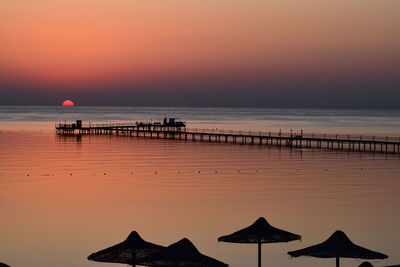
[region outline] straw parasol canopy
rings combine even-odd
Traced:
[[[11,267],[9,265],[5,264],[0,262],[0,267]]]
[[[187,238],[184,238],[179,241],[161,250],[157,253],[148,256],[140,260],[138,264],[145,266],[166,267],[227,267],[228,265],[222,262],[207,256],[200,253],[196,248]]]
[[[366,261],[362,263],[358,266],[361,267],[374,267],[370,262]],[[383,266],[386,267],[400,267],[400,265],[392,265],[390,266]]]
[[[361,267],[374,267],[370,262],[366,261],[364,262],[363,262],[358,266]]]
[[[136,265],[138,260],[142,258],[157,252],[164,247],[145,241],[144,241],[136,231],[133,231],[127,238],[126,240],[120,243],[105,249],[92,254],[88,256],[88,260],[102,262],[117,263],[130,264],[134,267]]]
[[[265,218],[261,217],[250,226],[229,235],[219,237],[218,241],[234,243],[249,243],[258,244],[258,266],[261,267],[261,243],[269,243],[288,242],[301,239],[300,235],[295,234],[276,228],[270,225]]]
[[[323,243],[312,246],[302,249],[290,252],[287,253],[292,257],[307,256],[311,256],[321,258],[336,258],[336,266],[339,267],[339,258],[347,258],[370,259],[384,259],[388,257],[387,255],[364,248],[360,246],[356,245],[348,238],[344,232],[340,231],[336,231]]]

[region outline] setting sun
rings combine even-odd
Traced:
[[[62,106],[74,106],[74,102],[73,102],[70,100],[65,100],[62,104]]]

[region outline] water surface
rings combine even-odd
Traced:
[[[334,266],[334,260],[309,258],[290,259],[286,252],[323,241],[336,230],[340,229],[346,232],[355,243],[388,254],[390,259],[377,262],[378,266],[400,264],[400,255],[398,247],[400,218],[400,159],[399,155],[367,154],[314,150],[299,150],[274,147],[207,143],[106,136],[59,137],[52,130],[54,117],[61,118],[56,109],[50,108],[51,112],[47,116],[40,110],[36,118],[7,119],[3,109],[0,138],[0,211],[0,260],[14,266],[117,266],[85,260],[89,254],[121,241],[133,230],[137,230],[145,240],[165,245],[186,237],[193,241],[200,251],[236,267],[243,266],[256,266],[257,246],[253,245],[218,243],[217,238],[249,225],[260,216],[265,216],[271,225],[303,235],[302,242],[263,245],[263,266],[296,266],[300,267]],[[248,118],[240,110],[234,115],[225,115],[225,110],[215,115],[215,120],[205,117],[206,111],[190,110],[181,113],[191,113],[194,124],[206,127],[237,127],[265,121],[258,110],[248,110]],[[384,123],[384,132],[397,131],[395,119],[386,118],[391,123],[375,122],[368,115],[364,120],[373,122],[369,132],[377,131],[376,124]],[[343,259],[342,267],[359,266],[360,260]],[[274,127],[296,121],[291,114],[289,121],[272,119]],[[88,120],[102,121],[95,111],[93,115],[86,115]],[[129,120],[125,117],[111,113],[111,117],[118,121]],[[322,121],[312,124],[312,129],[321,130]],[[140,120],[154,116],[143,111]],[[298,115],[305,121],[315,121],[310,117]],[[82,115],[72,115],[67,111],[68,120]],[[394,112],[391,117],[397,118],[398,114]],[[340,119],[332,115],[335,122]],[[355,126],[357,132],[363,128]]]

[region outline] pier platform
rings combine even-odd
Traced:
[[[163,122],[133,122],[96,124],[88,123],[83,124],[79,119],[76,123],[59,123],[55,126],[57,134],[64,135],[111,135],[147,138],[169,139],[190,141],[209,142],[272,146],[298,148],[321,149],[343,151],[378,153],[385,153],[400,154],[400,137],[365,136],[306,133],[300,132],[301,133],[289,132],[290,133],[276,132],[238,131],[228,130],[206,129],[187,128],[185,123],[172,118]]]

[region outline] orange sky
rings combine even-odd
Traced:
[[[398,66],[400,61],[400,15],[400,2],[396,0],[380,0],[326,1],[316,0],[294,1],[271,0],[229,1],[181,1],[75,0],[71,1],[51,0],[15,0],[0,2],[0,105],[19,104],[51,105],[67,99],[75,100],[81,105],[182,105],[277,106],[333,106],[364,107],[399,107],[400,70]],[[351,97],[339,97],[338,91],[345,93],[351,92]],[[220,94],[209,98],[210,91]],[[95,91],[99,95],[96,100],[91,94]]]
[[[78,1],[22,0],[0,2],[0,30],[2,41],[0,49],[1,62],[0,67],[1,74],[17,79],[45,83],[82,83],[124,79],[139,81],[198,73],[206,74],[218,71],[223,73],[238,72],[252,72],[261,68],[271,73],[284,75],[287,70],[301,73],[322,68],[330,72],[344,70],[354,73],[358,67],[364,67],[367,71],[374,72],[374,66],[370,62],[381,65],[391,64],[391,55],[399,55],[400,37],[398,30],[400,23],[400,1],[337,1],[329,3],[320,1],[168,1],[83,0]]]

